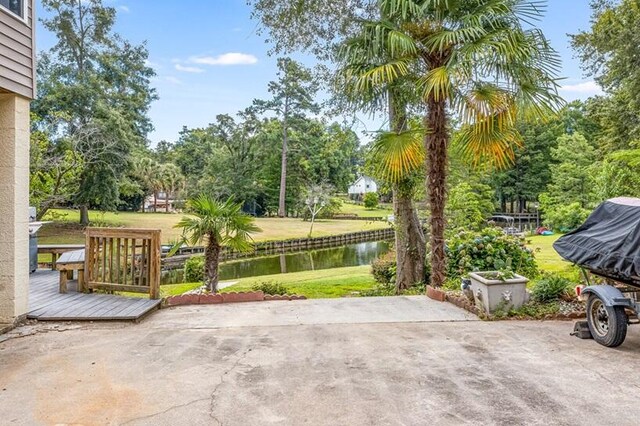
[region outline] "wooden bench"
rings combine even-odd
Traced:
[[[69,251],[62,253],[56,262],[55,267],[60,273],[60,278],[59,289],[60,293],[67,293],[67,280],[73,278],[73,272],[77,270],[78,278],[78,292],[84,292],[85,288],[84,272],[85,268],[85,248],[77,250]]]
[[[64,253],[72,251],[80,250],[85,248],[85,244],[59,244],[57,245],[38,245],[38,254],[51,254],[51,269],[56,271],[56,264],[58,257]]]

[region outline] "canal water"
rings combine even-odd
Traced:
[[[226,262],[220,265],[220,280],[224,281],[250,277],[335,268],[366,265],[389,251],[391,244],[387,241],[378,241],[353,244],[339,247],[291,253]],[[173,284],[183,282],[183,269],[162,272],[162,284]]]

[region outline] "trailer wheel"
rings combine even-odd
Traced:
[[[627,330],[627,317],[624,308],[620,306],[607,306],[600,297],[595,294],[590,294],[587,305],[587,320],[590,331],[594,339],[600,344],[607,347],[616,347],[621,345],[625,341]]]

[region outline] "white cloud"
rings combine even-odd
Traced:
[[[560,91],[573,93],[578,94],[594,95],[603,93],[599,85],[594,81],[585,81],[580,83],[565,85],[561,86]]]
[[[175,64],[175,69],[182,72],[193,73],[203,73],[204,69],[196,67],[186,66],[184,66],[178,63],[179,64]]]
[[[230,52],[216,56],[197,56],[189,58],[189,62],[197,64],[217,66],[244,65],[252,65],[258,62],[258,60],[255,56],[250,54]]]
[[[124,5],[120,5],[119,7],[118,5],[118,10],[119,10],[125,13],[129,13],[130,11],[129,7]]]

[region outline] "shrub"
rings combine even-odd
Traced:
[[[200,282],[204,282],[204,256],[193,256],[186,260],[185,264],[184,277],[184,281],[190,283]]]
[[[377,193],[373,192],[369,192],[364,195],[363,199],[364,207],[368,209],[374,209],[378,207],[379,199],[379,197]]]
[[[460,231],[447,240],[446,250],[447,258],[447,273],[450,278],[461,277],[473,271],[508,270],[532,278],[538,275],[538,271],[533,252],[525,246],[525,242],[523,238],[505,235],[501,229],[493,227],[488,227],[479,232]]]
[[[446,213],[450,229],[454,230],[460,228],[477,230],[483,228],[487,222],[486,218],[491,216],[495,210],[493,203],[494,194],[492,188],[487,185],[479,184],[472,185],[466,182],[462,182],[451,189],[446,206]]]
[[[569,294],[569,291],[572,284],[570,280],[561,276],[554,274],[545,274],[536,282],[531,291],[533,300],[540,303],[547,303],[561,298]]]
[[[395,286],[397,267],[396,259],[394,249],[383,256],[378,258],[372,262],[372,274],[376,282],[383,286],[391,285],[389,288],[395,291]],[[431,269],[428,257],[425,263],[425,269],[424,271],[425,275],[422,284],[430,282],[430,275]]]
[[[342,208],[343,202],[340,198],[332,197],[324,208],[318,214],[317,218],[324,218],[322,219],[330,218],[337,214],[339,214]]]
[[[255,284],[252,288],[253,291],[261,291],[265,294],[272,295],[284,295],[288,294],[288,290],[285,286],[280,283],[271,281],[266,281]]]
[[[579,203],[575,202],[567,205],[555,205],[545,208],[544,215],[545,219],[544,221],[545,225],[552,229],[564,232],[574,230],[584,223],[590,213],[590,211],[581,207]]]
[[[389,284],[395,282],[396,273],[397,267],[396,263],[395,254],[392,250],[390,252],[378,258],[372,262],[372,274],[376,282],[383,285]]]

